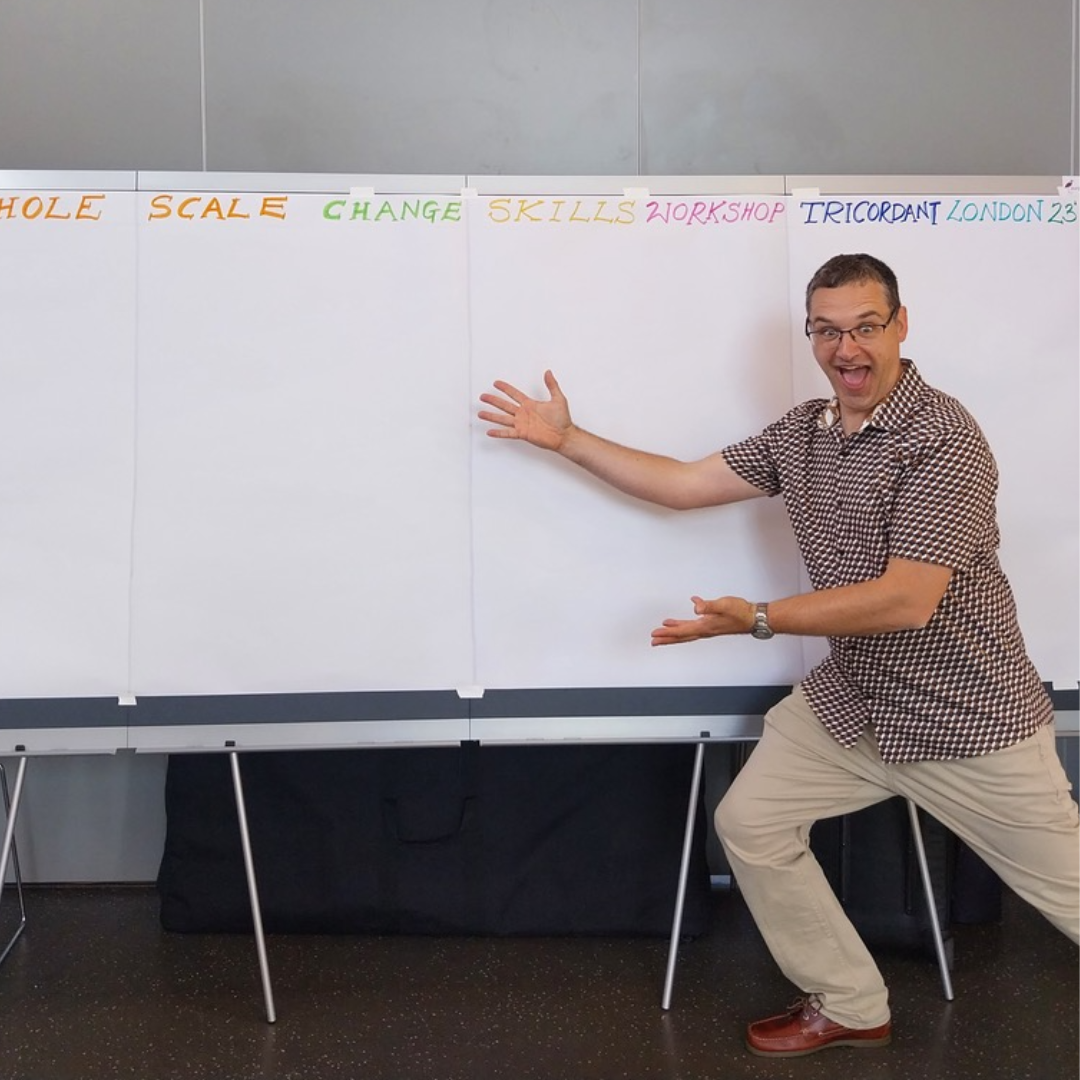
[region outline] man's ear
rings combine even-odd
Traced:
[[[901,304],[894,318],[894,322],[896,323],[898,335],[898,339],[901,343],[906,339],[908,331],[907,307]]]

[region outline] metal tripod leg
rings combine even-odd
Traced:
[[[14,871],[16,888],[20,911],[20,918],[17,928],[0,955],[0,965],[4,961],[13,946],[25,928],[26,922],[26,914],[17,849],[14,837],[15,827],[28,757],[24,756],[20,758],[16,776],[14,798],[9,798],[6,771],[0,762],[0,782],[6,814],[6,825],[2,848],[0,852],[0,899],[4,887],[8,863],[10,857]]]
[[[258,895],[239,765],[239,752],[231,751],[230,756],[245,868],[265,1004],[268,1023],[274,1023],[276,1018]]]
[[[681,863],[662,1000],[662,1007],[665,1011],[670,1009],[671,1000],[689,869],[691,857],[705,746],[705,741],[697,742],[695,758],[693,768]]]
[[[955,1000],[949,970],[948,960],[938,916],[936,903],[918,813],[918,808],[911,799],[906,799],[911,823],[912,834],[923,883],[925,898],[928,910],[934,944],[937,955],[945,998],[949,1001]]]

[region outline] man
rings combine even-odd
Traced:
[[[653,645],[668,645],[728,634],[827,636],[831,653],[767,716],[763,737],[715,813],[716,827],[741,890],[774,959],[805,996],[783,1013],[748,1026],[747,1047],[761,1056],[799,1056],[832,1046],[881,1047],[892,1038],[887,991],[877,967],[829,887],[808,846],[809,828],[817,819],[844,814],[897,795],[911,798],[969,844],[1004,880],[1074,941],[1080,940],[1080,831],[1077,809],[1055,749],[1052,705],[1024,649],[1010,587],[999,566],[995,463],[978,425],[957,401],[929,387],[901,352],[909,324],[893,271],[869,255],[838,255],[817,270],[806,289],[806,335],[835,396],[800,404],[760,434],[698,461],[683,462],[613,444],[573,424],[565,396],[550,371],[544,375],[550,401],[534,400],[504,381],[482,397],[492,437],[519,439],[558,453],[624,492],[672,508],[714,506],[766,495],[783,497],[814,591],[758,604],[737,596],[693,600],[695,619],[667,619],[653,633]]]

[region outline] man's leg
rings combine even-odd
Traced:
[[[789,980],[815,999],[825,1017],[847,1028],[867,1030],[889,1023],[888,993],[875,962],[848,919],[808,846],[810,827],[817,820],[850,812],[891,797],[877,751],[864,736],[854,749],[844,749],[827,733],[798,689],[768,714],[764,735],[716,811],[716,827],[740,889],[772,955]]]
[[[1049,725],[1024,741],[1006,749],[974,758],[893,766],[890,771],[897,790],[919,804],[973,848],[1009,886],[1075,942],[1080,940],[1080,823],[1068,780],[1055,749],[1053,728]]]

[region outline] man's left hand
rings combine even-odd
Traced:
[[[677,619],[665,619],[661,626],[652,631],[652,642],[653,646],[676,644],[725,635],[749,633],[754,621],[754,607],[749,601],[736,597],[723,597],[708,601],[694,595],[692,601],[696,618],[683,620]]]

